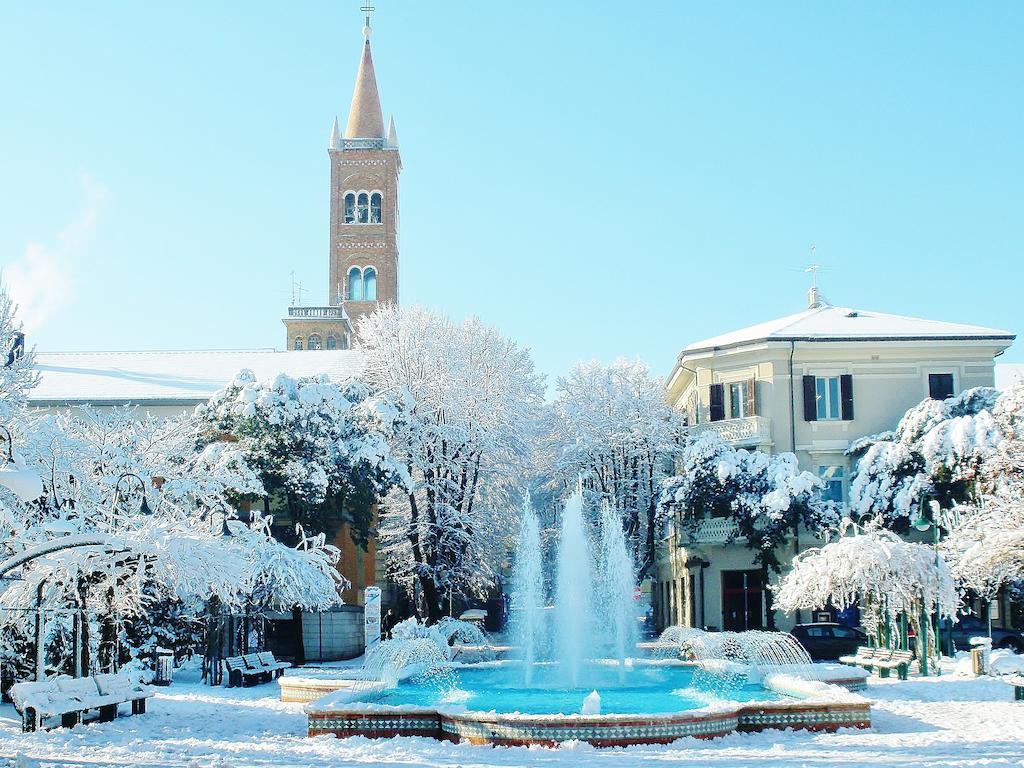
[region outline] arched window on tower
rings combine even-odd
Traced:
[[[303,341],[302,337],[295,337],[293,346],[294,350],[300,351],[303,350]]]
[[[348,301],[363,301],[363,283],[361,270],[357,267],[352,267],[348,273]]]
[[[376,270],[371,267],[366,267],[363,272],[364,299],[368,301],[377,301],[377,296],[376,289],[377,275]]]
[[[380,223],[382,220],[381,214],[382,210],[382,195],[378,192],[374,192],[370,197],[370,223]]]
[[[322,350],[322,340],[320,334],[311,334],[308,338],[308,350]]]
[[[344,196],[344,224],[351,224],[356,222],[356,196],[354,192],[346,192]]]
[[[333,335],[329,335],[327,338],[327,350],[333,350],[337,349],[337,338]]]
[[[357,211],[358,223],[368,223],[369,211],[369,195],[365,192],[359,192],[357,200]]]

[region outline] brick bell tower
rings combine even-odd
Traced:
[[[364,38],[347,124],[343,135],[335,116],[329,140],[330,185],[329,307],[291,307],[285,320],[288,336],[287,349],[349,348],[355,343],[354,332],[360,318],[371,313],[382,303],[398,303],[398,286],[399,177],[402,167],[397,134],[393,117],[385,129],[371,51],[370,7],[366,6]]]

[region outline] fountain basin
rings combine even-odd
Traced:
[[[437,739],[499,745],[551,745],[570,740],[585,741],[596,746],[666,743],[688,736],[709,738],[736,731],[750,731],[771,728],[799,728],[819,730],[870,726],[869,702],[844,690],[821,682],[801,680],[790,675],[771,675],[758,686],[744,686],[732,692],[738,700],[721,701],[686,687],[695,665],[638,662],[620,686],[599,688],[603,715],[578,715],[578,707],[590,690],[553,687],[541,675],[537,686],[513,688],[523,671],[506,663],[461,667],[456,688],[443,691],[431,686],[402,683],[388,690],[341,689],[306,706],[309,735],[362,736],[376,738],[406,735],[431,736]]]

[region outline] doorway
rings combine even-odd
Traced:
[[[722,593],[723,631],[734,631],[759,630],[764,628],[764,589],[763,576],[760,570],[722,571]]]

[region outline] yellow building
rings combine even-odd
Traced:
[[[824,477],[827,497],[845,503],[851,467],[845,452],[854,440],[894,428],[906,410],[928,397],[944,398],[976,386],[994,386],[994,361],[1013,342],[1014,335],[1005,331],[828,305],[812,290],[807,309],[799,313],[690,344],[681,351],[666,384],[669,403],[686,414],[693,433],[713,431],[733,446],[768,452],[795,452],[801,468]],[[672,527],[660,546],[653,596],[658,625],[708,626],[728,630],[764,628],[768,620],[762,575],[742,541],[733,541],[736,524],[724,517],[704,521],[693,536]],[[803,535],[778,557],[787,564],[795,551],[821,543]],[[795,617],[776,615],[778,628],[791,628]]]

